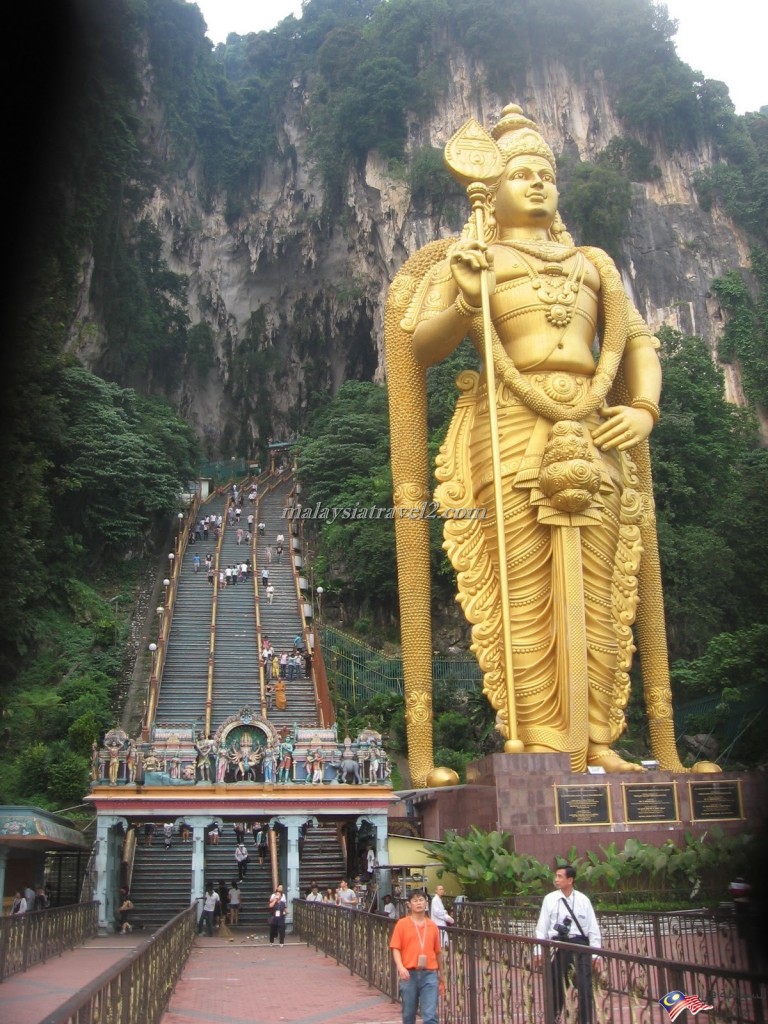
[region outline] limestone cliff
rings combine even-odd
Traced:
[[[206,323],[212,330],[215,367],[202,376],[182,357],[171,399],[205,441],[210,454],[254,453],[267,435],[284,436],[300,429],[313,392],[335,389],[348,377],[383,380],[383,308],[389,282],[406,257],[429,240],[458,232],[465,209],[436,219],[414,210],[405,177],[373,150],[362,168],[347,176],[343,215],[328,221],[323,217],[324,194],[309,152],[305,113],[307,93],[297,81],[283,107],[280,144],[289,157],[271,160],[238,217],[227,219],[227,196],[222,190],[205,207],[199,197],[199,163],[194,159],[181,169],[163,110],[153,92],[152,68],[147,66],[141,111],[147,157],[160,172],[159,182],[139,213],[158,229],[169,268],[187,279],[188,313],[192,324]],[[712,163],[708,147],[671,153],[644,137],[662,174],[654,182],[634,184],[629,236],[622,247],[620,266],[628,291],[654,330],[664,323],[704,338],[714,349],[723,316],[709,290],[711,279],[747,262],[748,242],[716,207],[707,213],[699,206],[692,183],[694,174]],[[483,70],[454,50],[450,70],[451,84],[427,122],[410,116],[408,149],[440,147],[470,115],[488,125],[507,101],[516,100],[538,122],[556,153],[590,161],[615,136],[626,135],[601,72],[576,83],[561,64],[547,60],[528,73],[517,96],[497,96],[485,90]],[[89,255],[85,253],[79,307],[71,333],[70,347],[91,369],[102,370],[110,348],[92,292]],[[741,401],[741,391],[734,367],[725,368],[729,399]],[[123,382],[146,391],[152,384],[129,378]]]

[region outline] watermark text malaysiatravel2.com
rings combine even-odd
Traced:
[[[342,521],[385,520],[405,519],[410,520],[485,520],[488,511],[485,507],[467,508],[443,508],[436,500],[406,507],[382,506],[372,505],[368,506],[357,503],[353,506],[326,506],[318,503],[314,506],[295,506],[282,510],[281,517],[290,521],[299,520],[327,521],[331,522]]]

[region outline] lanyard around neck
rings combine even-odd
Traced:
[[[426,917],[422,924],[422,928],[418,926],[413,918],[411,918],[412,923],[415,928],[420,947],[421,953],[424,954],[426,938]]]

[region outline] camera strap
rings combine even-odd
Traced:
[[[560,900],[564,903],[573,922],[577,927],[581,935],[589,945],[589,941],[575,913],[565,898],[561,896]],[[574,908],[575,906],[575,898],[574,900]]]

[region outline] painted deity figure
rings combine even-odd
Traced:
[[[437,460],[435,498],[446,521],[444,545],[457,572],[458,598],[472,627],[472,646],[484,675],[484,692],[496,710],[507,751],[567,753],[574,771],[600,765],[608,772],[635,769],[611,749],[624,730],[634,641],[632,628],[640,595],[648,644],[642,650],[644,676],[656,675],[646,694],[655,756],[668,768],[679,768],[671,726],[668,675],[647,439],[658,419],[661,376],[657,341],[627,296],[614,263],[601,249],[574,245],[559,216],[555,158],[534,123],[511,104],[489,134],[472,120],[446,146],[447,166],[468,188],[474,212],[460,239],[432,242],[406,263],[391,286],[386,318],[395,505],[406,510],[428,500],[425,452],[418,451],[426,369],[449,356],[468,335],[483,360],[483,372],[464,371],[457,380],[460,395],[449,432]],[[424,785],[432,767],[431,683],[423,679],[431,660],[429,602],[412,584],[426,566],[422,527],[404,515],[396,519],[411,775]]]
[[[291,783],[291,779],[293,762],[293,745],[290,741],[286,740],[280,744],[277,778],[277,783]]]
[[[275,771],[276,759],[274,746],[269,742],[265,749],[262,762],[264,779],[264,783],[274,783],[275,779]]]
[[[110,785],[117,785],[120,765],[120,744],[114,743],[109,746],[109,779]]]
[[[137,748],[135,740],[130,739],[127,746],[125,758],[127,781],[132,784],[136,782],[137,766]]]
[[[324,775],[324,763],[322,749],[319,748],[315,750],[308,750],[306,757],[306,784],[322,784]]]
[[[99,747],[95,740],[92,744],[91,765],[90,773],[92,781],[96,782],[100,781],[102,767]]]
[[[230,753],[224,745],[220,744],[217,754],[216,761],[216,779],[217,783],[225,783],[230,759]]]
[[[211,761],[211,757],[217,753],[216,746],[211,737],[200,738],[194,747],[197,751],[196,766],[199,780],[208,782],[210,781]]]
[[[379,772],[381,760],[381,749],[375,745],[371,749],[371,755],[369,765],[369,781],[376,784],[379,780]]]

